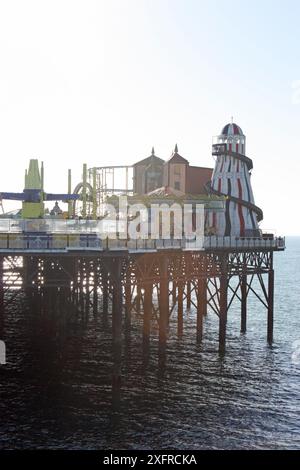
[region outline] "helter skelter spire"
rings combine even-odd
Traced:
[[[245,144],[246,138],[241,129],[237,124],[232,122],[224,127],[220,135],[215,138],[212,153],[216,158],[215,168],[208,188],[209,192],[217,195],[226,197],[225,208],[225,212],[221,213],[213,212],[209,215],[209,219],[207,224],[210,229],[214,229],[215,235],[224,236],[249,236],[251,237],[259,235],[258,223],[262,220],[263,216],[262,210],[255,205],[250,179],[250,171],[253,167],[252,160],[245,156]]]

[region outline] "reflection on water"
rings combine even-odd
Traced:
[[[212,313],[207,316],[204,323],[204,340],[201,346],[196,344],[195,311],[185,312],[183,338],[177,339],[177,324],[171,321],[170,337],[166,349],[159,346],[156,331],[152,335],[150,343],[143,341],[140,319],[133,319],[131,329],[124,328],[121,360],[111,346],[111,319],[100,312],[94,316],[92,309],[88,316],[68,315],[67,321],[57,307],[51,312],[23,297],[7,310],[0,323],[0,338],[6,340],[8,365],[0,367],[0,411],[1,415],[0,448],[136,449],[173,448],[182,449],[225,448],[300,448],[300,426],[298,417],[300,404],[300,366],[292,360],[293,342],[300,339],[300,323],[298,310],[300,291],[300,239],[289,239],[286,253],[276,255],[276,282],[275,341],[273,347],[268,347],[266,340],[266,312],[253,297],[249,300],[248,330],[246,335],[240,335],[239,309],[234,304],[230,310],[228,322],[228,346],[226,356],[221,359],[217,351],[218,320]]]

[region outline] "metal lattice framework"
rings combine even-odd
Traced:
[[[96,195],[98,211],[98,215],[102,215],[102,208],[107,198],[115,194],[119,195],[122,194],[133,195],[132,178],[133,167],[130,165],[116,165],[114,166],[107,166],[92,168],[88,170],[88,175],[89,181],[92,186],[96,185]]]
[[[219,348],[222,353],[225,349],[227,313],[234,300],[241,304],[241,331],[246,332],[247,310],[247,298],[252,293],[268,311],[268,339],[271,343],[273,336],[273,305],[274,285],[273,252],[256,250],[242,251],[201,251],[195,252],[171,250],[156,253],[132,254],[126,252],[104,253],[100,256],[92,253],[80,255],[50,255],[33,254],[21,257],[6,256],[1,258],[0,267],[0,305],[1,311],[19,295],[25,293],[35,297],[42,304],[46,302],[55,303],[57,311],[66,311],[69,316],[78,313],[88,315],[90,311],[107,315],[111,312],[114,342],[119,343],[122,335],[123,313],[126,325],[130,325],[132,316],[138,316],[143,322],[143,337],[149,339],[152,327],[158,328],[160,341],[166,342],[170,317],[177,315],[178,335],[181,336],[184,328],[184,302],[187,310],[194,306],[197,313],[196,328],[197,340],[201,341],[203,333],[203,318],[209,311],[219,316]],[[64,309],[59,308],[57,302],[62,302]]]

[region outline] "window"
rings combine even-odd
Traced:
[[[179,165],[175,165],[174,168],[174,175],[179,176],[181,175],[181,166]]]
[[[176,190],[180,190],[180,182],[179,181],[175,181],[174,186],[174,187]]]

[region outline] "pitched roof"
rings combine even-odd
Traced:
[[[189,165],[189,162],[178,153],[178,147],[176,143],[175,148],[170,158],[166,163],[177,163],[182,164]]]
[[[164,164],[164,160],[160,158],[155,155],[154,148],[152,148],[152,152],[150,156],[143,159],[133,164],[133,166],[141,165],[158,164]]]

